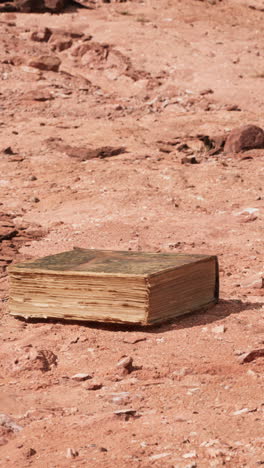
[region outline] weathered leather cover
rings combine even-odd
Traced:
[[[33,272],[37,270],[45,271],[50,273],[55,272],[82,272],[85,274],[102,274],[142,276],[146,276],[177,268],[181,266],[199,261],[206,260],[213,257],[202,255],[185,254],[177,253],[152,253],[124,251],[111,251],[80,249],[78,248],[73,250],[46,257],[32,261],[13,265],[9,268],[9,272],[25,270]]]

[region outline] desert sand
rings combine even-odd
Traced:
[[[90,2],[90,9],[69,8],[59,14],[0,13],[0,194],[1,301],[0,397],[0,467],[64,468],[163,467],[167,468],[256,467],[264,464],[263,431],[264,268],[263,264],[264,194],[264,149],[258,148],[232,153],[213,143],[227,137],[232,130],[245,125],[264,127],[263,113],[264,97],[263,32],[264,2],[255,0],[198,1],[194,0],[148,0],[108,3]],[[220,269],[220,301],[215,307],[154,327],[146,328],[111,325],[18,320],[8,315],[8,286],[7,265],[67,250],[75,247],[140,251],[198,253],[218,256]]]

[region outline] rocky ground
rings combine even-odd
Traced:
[[[109,3],[90,2],[90,9],[69,8],[59,15],[43,14],[2,13],[0,17],[0,171],[0,287],[1,291],[0,406],[0,466],[25,468],[126,467],[256,467],[264,464],[263,435],[264,274],[263,257],[264,199],[264,149],[247,146],[241,135],[230,147],[230,131],[245,125],[264,127],[263,115],[264,95],[263,1],[233,0],[213,1],[147,0]],[[21,321],[8,315],[8,293],[7,266],[12,262],[67,250],[73,247],[218,254],[220,266],[221,300],[215,308],[149,329],[110,325]],[[248,138],[262,140],[261,132],[256,136]],[[117,366],[122,357],[128,358]]]

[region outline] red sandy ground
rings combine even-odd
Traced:
[[[245,159],[245,154],[209,156],[193,136],[222,134],[247,123],[264,126],[263,115],[264,95],[263,1],[224,0],[220,2],[167,0],[149,0],[144,3],[134,2],[103,4],[92,10],[70,10],[59,15],[5,14],[0,15],[0,107],[0,165],[1,217],[4,233],[17,229],[18,234],[2,241],[2,291],[0,370],[0,413],[4,414],[0,428],[0,466],[48,468],[109,467],[257,467],[264,463],[263,436],[263,357],[241,365],[238,354],[264,347],[263,290],[244,286],[250,277],[263,274],[264,180],[264,150],[250,151],[251,159]],[[13,260],[38,257],[74,247],[218,254],[220,263],[221,301],[215,308],[151,329],[138,329],[112,325],[23,322],[8,315],[6,265]],[[74,49],[90,42],[75,38],[71,47],[63,51],[51,51],[51,43],[34,42],[30,38],[32,32],[43,26],[60,31],[57,42],[65,38],[65,32],[79,31],[92,36],[91,42],[112,45],[107,58],[97,46],[82,55]],[[126,153],[111,158],[80,161],[65,154],[63,144],[75,147],[126,146]],[[33,57],[53,54],[59,56],[62,62],[59,72],[40,71],[27,65]],[[181,164],[184,153],[169,145],[176,137],[189,144],[199,164]],[[126,376],[117,374],[116,364],[123,355],[131,356],[137,369]],[[57,365],[45,367],[36,355],[41,349],[57,355]],[[84,383],[71,380],[73,374],[89,373],[93,378]],[[126,417],[114,414],[115,410],[132,408],[136,413]],[[8,424],[6,416],[22,428],[17,432]],[[88,390],[91,381],[102,385],[98,390]],[[248,208],[256,209],[253,215],[239,213]],[[226,110],[236,104],[242,111]],[[3,152],[9,146],[15,155]],[[214,93],[202,94],[209,87]]]

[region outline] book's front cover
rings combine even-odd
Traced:
[[[188,264],[209,258],[207,255],[195,255],[164,253],[153,253],[122,251],[111,251],[80,249],[78,248],[73,250],[49,256],[29,262],[22,263],[14,265],[9,268],[9,272],[15,272],[26,270],[30,270],[33,272],[37,270],[45,271],[49,273],[56,272],[79,272],[97,274],[128,275],[145,276],[172,269]]]

